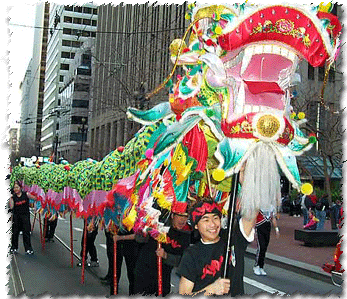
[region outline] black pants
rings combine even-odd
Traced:
[[[135,279],[134,275],[134,271],[136,263],[136,259],[138,252],[138,243],[134,240],[127,240],[125,241],[118,241],[117,244],[116,256],[117,282],[117,295],[118,293],[118,287],[121,275],[122,264],[123,262],[123,257],[125,260],[127,271],[127,276],[129,284],[129,295],[134,295],[134,283]],[[110,285],[110,290],[111,296],[114,292],[113,277],[113,270],[114,252],[114,248],[113,235],[105,230],[106,240],[107,253],[109,264],[107,276],[110,277],[111,284]]]
[[[47,222],[47,228],[44,227],[44,231],[46,232],[44,237],[48,239],[52,239],[54,237],[55,231],[57,224],[58,218],[54,219],[56,220],[50,221],[47,219],[46,224]]]
[[[25,251],[30,250],[32,250],[30,235],[31,229],[30,219],[30,215],[29,213],[27,214],[13,214],[12,219],[13,223],[12,224],[12,242],[11,249],[17,249],[18,251],[18,246],[19,234],[21,230],[23,233],[23,242],[25,250]]]
[[[141,270],[141,266],[140,268],[136,268],[135,275],[135,294],[141,294],[141,296],[151,296],[153,295],[158,296],[158,285],[157,264],[149,267],[147,271]],[[172,267],[164,264],[162,266],[162,297],[169,295],[171,291],[171,283],[170,285]]]
[[[97,251],[94,242],[95,244],[95,240],[98,233],[98,231],[97,229],[90,232],[87,231],[86,238],[86,250],[85,257],[87,261],[88,252],[92,261],[98,261],[97,255]],[[81,243],[81,251],[80,256],[83,257],[84,238],[84,231],[83,231]]]
[[[256,226],[258,245],[255,265],[257,266],[257,265],[261,268],[265,267],[264,266],[265,257],[268,246],[270,239],[271,227],[271,223],[267,221],[263,223],[258,226]]]

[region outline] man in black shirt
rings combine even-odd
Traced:
[[[28,192],[22,191],[22,187],[19,181],[15,181],[13,188],[13,192],[12,196],[10,200],[10,206],[12,213],[12,242],[11,246],[10,253],[16,253],[18,250],[18,244],[19,234],[21,230],[23,233],[23,241],[25,249],[26,254],[34,254],[31,244],[30,234],[31,230],[30,219],[29,203],[29,199],[35,199],[35,196]]]
[[[145,295],[158,295],[158,277],[157,256],[162,257],[162,295],[165,296],[169,294],[171,289],[171,272],[173,267],[177,267],[179,263],[184,250],[189,246],[191,238],[190,236],[191,230],[187,223],[188,216],[184,214],[179,214],[171,213],[171,226],[167,236],[167,242],[162,244],[162,248],[158,249],[156,240],[147,235],[144,240],[141,240],[137,234],[135,239],[142,242],[136,264],[135,271],[135,293]]]
[[[233,228],[233,236],[231,246],[231,255],[227,262],[229,267],[227,273],[226,278],[222,278],[222,267],[225,257],[225,248],[224,231],[221,233],[221,212],[219,206],[211,200],[204,200],[198,202],[193,208],[191,215],[192,223],[199,232],[202,239],[186,250],[183,256],[177,272],[181,277],[179,287],[179,293],[183,295],[191,295],[203,292],[207,295],[218,295],[229,294],[233,296],[244,294],[243,282],[244,266],[244,254],[247,246],[254,238],[254,221],[248,221],[242,218],[237,219]]]

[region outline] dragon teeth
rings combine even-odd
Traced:
[[[243,52],[244,56],[243,54],[241,69],[240,72],[242,76],[248,67],[253,55],[269,54],[273,54],[280,55],[287,58],[295,64],[297,60],[298,59],[296,53],[286,48],[282,47],[278,45],[270,44],[265,44],[263,45],[255,45],[247,47]],[[233,64],[229,61],[224,65],[228,68],[229,68],[233,65],[235,65],[235,61]],[[238,57],[239,59],[239,54]]]

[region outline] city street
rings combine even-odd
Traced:
[[[69,217],[65,219],[59,218],[56,233],[55,242],[46,244],[43,252],[41,248],[39,229],[39,223],[36,221],[32,238],[32,242],[35,253],[32,257],[25,255],[21,238],[19,253],[12,258],[9,274],[9,295],[16,296],[24,292],[27,296],[33,297],[45,294],[53,296],[62,295],[87,295],[105,297],[109,296],[109,288],[100,283],[98,278],[103,276],[107,273],[106,239],[103,231],[99,231],[96,242],[100,267],[96,268],[89,268],[85,273],[85,282],[81,285],[81,268],[76,267],[78,259],[74,256],[74,268],[70,267],[70,253],[68,249],[70,242],[69,232],[70,228]],[[247,295],[253,295],[261,293],[285,295],[303,294],[318,295],[326,295],[330,294],[341,295],[343,289],[335,286],[330,282],[316,279],[275,266],[267,264],[265,268],[269,275],[259,277],[254,275],[252,270],[254,259],[247,256],[245,263],[245,291]],[[83,224],[83,220],[73,218],[74,248],[75,254],[79,255]],[[118,295],[127,296],[128,283],[126,277],[126,268],[123,266]],[[172,281],[172,291],[178,293],[178,278],[173,270]]]

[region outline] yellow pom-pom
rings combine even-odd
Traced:
[[[216,26],[215,30],[215,34],[219,35],[222,34],[222,27],[220,26]]]
[[[304,183],[301,187],[301,192],[306,195],[308,195],[312,194],[313,190],[313,188],[312,184],[308,183]]]
[[[185,18],[186,20],[190,20],[191,19],[191,15],[187,13],[186,12]]]
[[[215,169],[212,174],[213,179],[216,181],[222,181],[225,177],[225,171],[222,169]]]
[[[303,112],[299,112],[298,114],[298,118],[301,120],[305,118],[305,113]]]
[[[290,116],[291,119],[294,119],[296,117],[296,113],[294,112],[292,112]]]
[[[321,2],[319,5],[319,11],[329,13],[332,11],[333,5],[331,2],[328,2],[326,6],[324,2]]]

